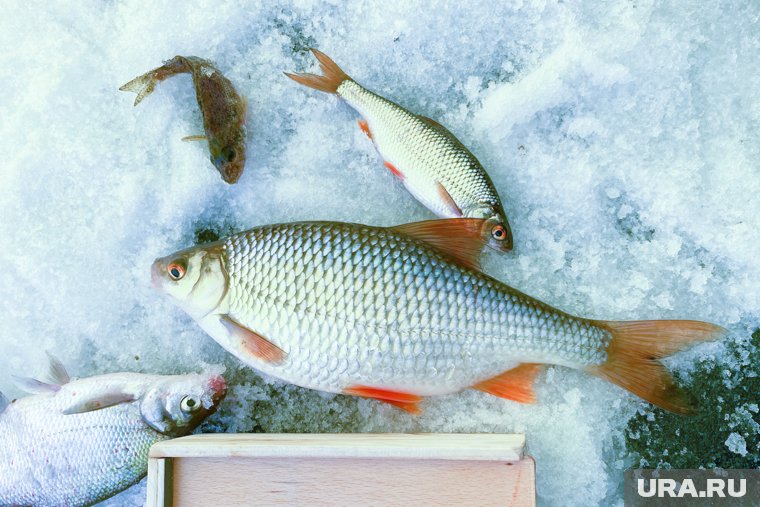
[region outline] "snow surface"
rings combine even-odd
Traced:
[[[233,386],[227,401],[205,430],[525,432],[538,466],[538,493],[542,505],[621,505],[621,471],[631,465],[623,434],[629,416],[647,406],[609,383],[559,367],[548,368],[538,381],[538,404],[527,407],[472,391],[425,401],[423,417],[415,418],[370,401],[320,394],[262,379],[225,353],[178,309],[150,289],[149,266],[155,257],[194,244],[197,229],[239,230],[260,224],[299,220],[342,220],[388,225],[432,217],[383,168],[347,105],[289,81],[281,72],[316,68],[306,48],[317,45],[364,85],[451,128],[489,170],[505,205],[517,241],[514,255],[489,254],[485,270],[521,290],[574,314],[605,319],[692,318],[717,322],[744,336],[760,322],[760,72],[760,26],[757,2],[550,1],[413,3],[405,0],[380,2],[50,2],[9,0],[0,19],[0,140],[3,156],[0,172],[0,298],[0,389],[11,397],[21,394],[9,383],[9,375],[45,365],[44,349],[51,349],[79,376],[122,370],[174,373],[199,370],[204,364],[225,364]],[[120,85],[177,54],[210,58],[248,100],[248,169],[235,187],[224,184],[209,162],[205,144],[180,142],[183,136],[201,133],[201,122],[189,76],[172,77],[135,109],[132,95],[117,91]],[[682,355],[672,364],[686,369],[694,357],[722,354],[718,343]],[[111,505],[141,505],[145,483],[111,500]]]

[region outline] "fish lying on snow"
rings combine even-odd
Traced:
[[[693,410],[659,360],[691,344],[719,337],[725,330],[712,324],[696,321],[600,321],[572,316],[530,297],[481,272],[477,260],[483,245],[483,219],[449,219],[414,223],[388,228],[343,223],[311,222],[263,226],[157,259],[152,267],[153,284],[189,314],[217,342],[248,365],[289,382],[308,388],[375,398],[416,413],[422,396],[440,395],[472,388],[521,402],[533,402],[532,383],[541,363],[564,365],[602,377],[663,408],[683,414]]]
[[[132,373],[117,373],[101,375],[71,381],[62,365],[51,356],[51,383],[31,379],[17,379],[20,387],[38,394],[18,399],[11,403],[0,394],[0,505],[83,506],[104,500],[140,481],[147,474],[148,454],[151,445],[159,441],[187,434],[201,423],[205,417],[214,412],[226,393],[226,383],[220,375],[198,374],[163,376]]]
[[[485,170],[471,152],[448,130],[433,120],[410,112],[398,105],[364,88],[348,76],[328,57],[320,51],[311,49],[319,62],[324,75],[289,73],[285,74],[302,85],[340,96],[364,118],[358,122],[360,127],[371,139],[384,160],[385,166],[400,179],[412,195],[438,216],[445,218],[467,217],[488,219],[483,232],[490,247],[506,252],[513,248],[512,233],[504,213],[502,204],[494,186]]]
[[[193,56],[176,56],[162,66],[136,78],[119,88],[123,91],[131,91],[137,93],[134,105],[138,104],[153,91],[156,83],[179,73],[191,73],[195,88],[197,100],[203,117],[205,135],[188,136],[183,140],[208,140],[211,161],[220,173],[225,182],[232,184],[238,181],[244,169],[246,157],[246,130],[245,126],[246,102],[238,95],[231,82],[216,69],[209,61]]]

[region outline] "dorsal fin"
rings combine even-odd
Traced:
[[[473,218],[454,218],[411,223],[392,227],[391,230],[401,233],[426,243],[463,266],[475,270],[480,270],[479,257],[486,243],[486,241],[482,233],[486,220]]]
[[[50,352],[46,351],[49,361],[48,379],[57,385],[61,386],[70,382],[70,377],[65,367],[61,361]]]

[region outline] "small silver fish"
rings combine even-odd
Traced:
[[[341,97],[362,116],[359,126],[373,142],[391,173],[399,179],[414,197],[440,218],[477,218],[488,219],[484,232],[487,245],[499,251],[510,251],[513,247],[513,237],[498,194],[488,174],[472,153],[447,129],[432,119],[415,114],[361,86],[344,72],[327,55],[315,49],[311,49],[319,62],[324,75],[285,73],[288,77],[303,85]]]
[[[220,375],[198,374],[162,376],[133,373],[106,374],[71,381],[64,367],[51,355],[50,380],[44,381],[28,378],[15,378],[19,387],[37,394],[10,402],[0,394],[0,505],[69,506],[85,506],[104,500],[137,483],[146,475],[149,449],[156,442],[187,434],[200,424],[206,416],[214,412],[226,393],[226,383]]]

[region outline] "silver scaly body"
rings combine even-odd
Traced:
[[[569,316],[520,293],[485,274],[453,265],[440,253],[421,242],[388,229],[348,224],[322,223],[301,223],[261,227],[223,240],[223,264],[228,276],[228,291],[216,309],[199,323],[216,339],[250,366],[295,384],[324,391],[339,392],[354,384],[367,385],[427,395],[457,392],[523,363],[551,363],[577,367],[604,363],[610,334],[585,320]],[[223,313],[276,344],[288,355],[281,364],[273,364],[242,353],[213,322],[217,313]]]
[[[458,141],[445,130],[390,101],[366,89],[354,81],[346,80],[338,88],[336,93],[361,114],[367,122],[374,142],[383,159],[397,168],[402,175],[403,184],[419,201],[440,217],[453,218],[460,216],[471,218],[490,218],[496,213],[501,213],[501,203],[493,184],[478,160]],[[438,183],[444,187],[461,211],[462,215],[455,213],[451,206],[442,198]]]
[[[104,500],[138,482],[146,475],[149,449],[154,443],[187,433],[215,408],[223,395],[224,381],[220,377],[204,375],[161,376],[132,373],[116,373],[75,380],[60,386],[32,382],[45,386],[49,391],[19,399],[0,409],[0,506],[32,505],[37,506],[85,506]],[[196,414],[177,417],[173,412],[178,409],[179,398],[186,399],[188,394],[197,399]]]

